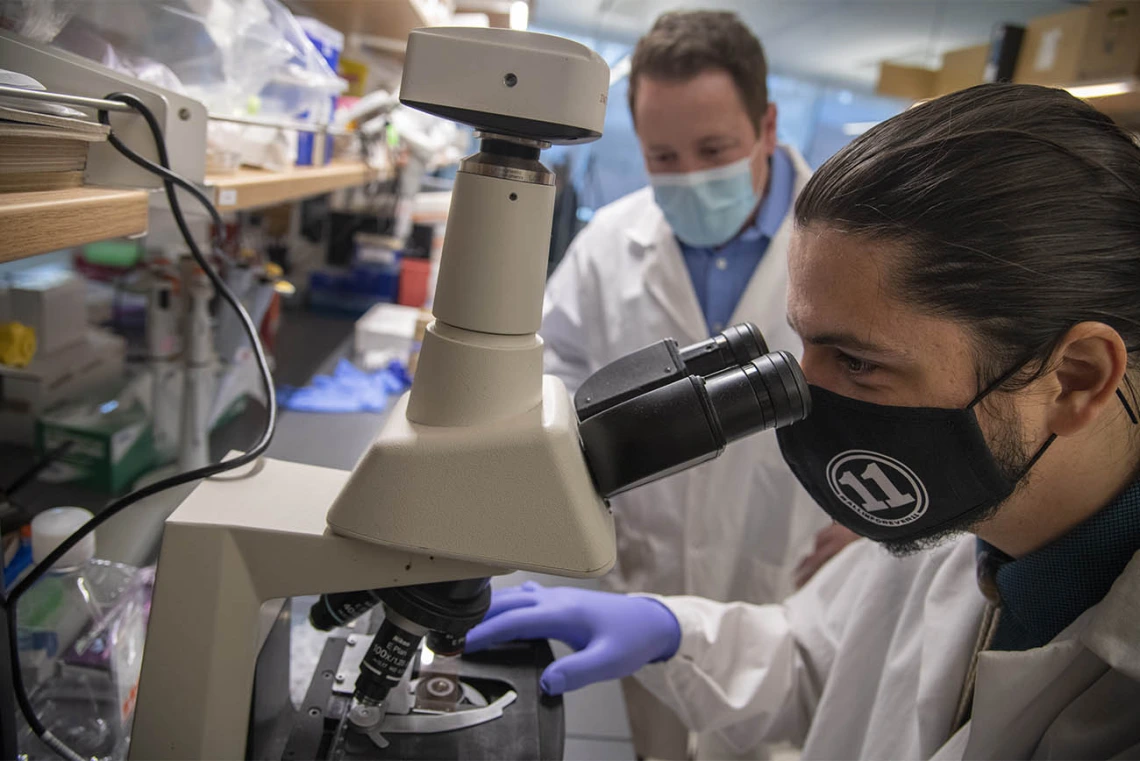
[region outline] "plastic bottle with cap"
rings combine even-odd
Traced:
[[[32,701],[48,729],[85,758],[110,759],[124,758],[149,604],[149,583],[153,577],[152,572],[96,558],[95,535],[89,535],[68,551],[19,601],[19,641],[22,668]],[[40,562],[93,516],[88,510],[74,507],[60,507],[41,512],[31,523],[33,562]],[[29,758],[55,758],[26,726],[20,734],[21,751]]]

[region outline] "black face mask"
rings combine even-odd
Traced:
[[[782,454],[801,484],[834,520],[858,534],[880,542],[907,542],[934,536],[949,527],[968,524],[971,517],[979,517],[1009,497],[1017,485],[1053,441],[1052,435],[1013,480],[1003,473],[985,441],[973,409],[987,395],[1013,375],[1011,371],[986,389],[966,409],[895,407],[859,401],[811,385],[812,413],[804,420],[776,431]]]

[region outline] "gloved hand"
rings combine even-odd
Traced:
[[[516,639],[558,639],[578,652],[554,661],[544,672],[540,682],[543,691],[550,695],[558,695],[596,682],[629,676],[646,664],[669,659],[679,649],[681,637],[680,625],[671,611],[657,600],[567,587],[545,588],[534,582],[526,582],[520,587],[496,590],[485,620],[467,634],[466,651],[473,652]]]

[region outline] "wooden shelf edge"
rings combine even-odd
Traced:
[[[360,162],[335,162],[329,165],[310,167],[296,167],[280,172],[255,169],[242,169],[232,174],[206,176],[206,184],[213,189],[215,203],[220,212],[237,211],[291,201],[325,193],[344,188],[359,186],[382,177],[381,173]]]
[[[11,261],[110,238],[141,235],[147,231],[147,220],[149,192],[145,190],[126,190],[85,186],[60,190],[0,194],[0,262]]]

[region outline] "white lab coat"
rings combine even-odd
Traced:
[[[793,573],[797,562],[809,552],[814,534],[830,522],[796,481],[780,454],[773,431],[731,444],[718,459],[622,495],[612,501],[617,530],[618,562],[604,584],[617,591],[697,595],[715,600],[779,601],[794,590]],[[547,286],[542,335],[546,343],[545,371],[561,378],[572,394],[589,375],[615,359],[669,336],[683,346],[708,338],[709,333],[678,244],[648,187],[602,208],[575,239]],[[786,349],[798,356],[802,345],[786,323],[787,247],[794,224],[790,210],[747,286],[731,322],[755,322],[772,349]],[[790,156],[796,171],[795,192],[799,194],[811,171],[795,150],[781,146]]]
[[[784,739],[803,744],[803,758],[850,759],[1015,759],[1140,758],[1140,552],[1133,559],[1106,597],[1045,646],[1022,652],[982,652],[979,657],[971,719],[959,729],[955,725],[958,702],[976,643],[985,602],[975,582],[975,539],[965,537],[944,547],[900,560],[866,540],[852,544],[827,564],[805,588],[781,605],[722,604],[689,598],[666,599],[683,628],[680,650],[669,662],[643,668],[637,675],[644,686],[660,696],[694,729],[717,730],[735,746]]]

